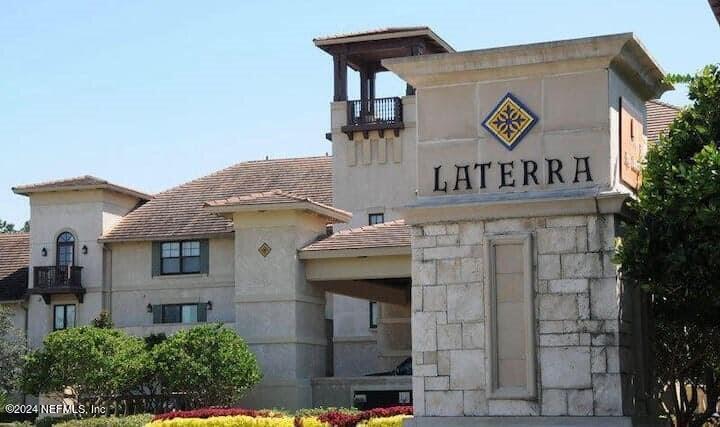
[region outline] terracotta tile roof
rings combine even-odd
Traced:
[[[204,208],[205,202],[209,201],[249,195],[279,189],[302,197],[306,197],[326,205],[332,205],[332,158],[327,156],[243,162],[158,194],[151,200],[127,215],[109,232],[100,239],[107,241],[140,240],[159,240],[169,238],[179,238],[230,233],[233,229],[230,221],[211,212]]]
[[[12,189],[16,194],[27,195],[38,192],[73,190],[105,189],[133,196],[143,200],[148,200],[152,198],[151,195],[118,185],[111,183],[106,180],[89,175],[84,176],[69,178],[13,187]]]
[[[28,284],[28,271],[30,250],[29,237],[29,233],[4,233],[0,235],[0,301],[8,301],[21,299],[27,290]]]
[[[337,250],[379,248],[394,247],[410,247],[410,229],[405,224],[403,219],[390,222],[357,228],[342,230],[323,239],[315,242],[301,249],[302,252]]]
[[[207,206],[231,206],[271,204],[282,203],[294,203],[300,201],[310,202],[315,203],[312,199],[296,195],[291,193],[276,189],[260,193],[254,193],[242,196],[237,196],[205,202]]]
[[[649,142],[654,142],[658,140],[661,133],[664,133],[672,122],[677,116],[680,111],[680,108],[657,100],[651,100],[646,103],[647,123],[646,135]]]
[[[348,222],[352,217],[351,213],[313,200],[312,198],[306,197],[276,189],[270,191],[259,193],[254,193],[243,196],[238,196],[205,202],[205,207],[209,208],[212,212],[224,214],[228,212],[247,211],[288,209],[295,209],[308,210],[319,214],[335,222]]]

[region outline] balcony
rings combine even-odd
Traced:
[[[372,99],[347,101],[347,124],[342,127],[342,131],[347,134],[349,139],[352,140],[354,132],[363,132],[364,137],[367,139],[370,131],[377,130],[382,138],[386,130],[393,130],[396,137],[399,136],[399,131],[404,128],[403,120],[402,101],[400,97],[389,97]]]
[[[34,274],[33,288],[29,290],[31,294],[41,295],[45,301],[46,304],[50,304],[51,296],[57,294],[73,294],[77,297],[79,302],[83,303],[83,296],[86,291],[82,286],[81,281],[81,277],[82,267],[74,266],[36,266],[33,268]]]

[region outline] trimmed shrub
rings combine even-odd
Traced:
[[[402,427],[405,419],[412,418],[412,415],[397,415],[392,417],[372,418],[365,422],[357,425],[360,427]]]
[[[396,406],[398,407],[378,408],[356,413],[350,413],[338,411],[331,411],[318,416],[319,420],[335,427],[353,427],[365,421],[375,418],[387,418],[402,415],[412,415],[413,411],[412,406]]]
[[[269,418],[267,417],[253,417],[245,415],[239,415],[235,416],[223,416],[207,418],[177,418],[155,421],[150,424],[151,426],[172,427],[269,427],[296,427],[295,418],[286,416]],[[316,427],[311,424],[308,425],[302,425],[305,427]]]
[[[284,414],[274,412],[267,410],[258,410],[239,408],[201,408],[201,409],[185,411],[176,411],[157,415],[153,417],[153,421],[168,420],[178,418],[197,418],[204,419],[212,417],[239,416],[262,417],[274,418],[283,416]]]
[[[235,402],[262,379],[262,375],[256,359],[242,338],[234,331],[220,324],[210,324],[179,331],[154,347],[152,351],[158,380],[163,390],[182,394],[187,397],[189,407],[198,407],[210,405],[227,405]]]
[[[140,427],[144,426],[152,420],[152,414],[140,414],[126,417],[104,417],[80,419],[65,421],[53,425],[56,427]]]
[[[152,414],[139,414],[137,415],[122,417],[102,417],[81,419],[77,419],[72,416],[52,417],[47,417],[39,418],[35,423],[35,427],[139,427],[147,425],[152,419]]]
[[[364,411],[340,408],[330,410],[306,409],[298,411],[295,417],[279,412],[238,408],[207,408],[191,411],[179,411],[155,416],[151,425],[178,427],[216,427],[231,426],[304,427],[353,427],[357,426],[374,427],[402,427],[403,420],[412,416],[412,406],[400,406],[398,407],[380,408]]]
[[[37,427],[49,427],[54,426],[63,422],[69,421],[74,419],[75,417],[71,415],[63,415],[65,416],[49,417],[51,416],[36,419],[34,425]]]
[[[331,412],[338,412],[350,414],[357,414],[363,411],[354,408],[330,407],[319,407],[315,408],[305,408],[297,410],[294,414],[297,417],[317,417],[323,414]]]

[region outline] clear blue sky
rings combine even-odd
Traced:
[[[0,3],[0,143],[3,153],[0,163],[0,218],[21,224],[29,217],[28,199],[12,194],[10,186],[58,178],[90,174],[148,192],[157,192],[237,162],[254,159],[323,154],[331,149],[323,134],[328,130],[332,80],[330,57],[312,45],[314,36],[389,26],[428,25],[458,50],[634,31],[667,72],[692,72],[707,63],[720,62],[720,29],[705,0],[589,1],[379,1],[285,2],[195,1],[43,1],[5,0]],[[385,73],[378,81],[379,95],[401,94],[404,86]],[[663,97],[669,102],[686,103],[682,92]],[[358,93],[353,83],[350,96]]]

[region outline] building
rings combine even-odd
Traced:
[[[718,0],[708,0],[708,2],[714,15],[720,25],[720,1]]]
[[[315,39],[315,45],[333,57],[335,97],[331,105],[331,156],[244,162],[152,196],[88,176],[12,188],[30,200],[32,232],[0,237],[0,295],[16,309],[17,324],[26,331],[31,348],[38,346],[50,331],[89,323],[102,310],[109,310],[116,326],[138,336],[171,331],[201,322],[224,322],[247,340],[263,368],[265,380],[242,404],[269,407],[358,404],[377,396],[414,402],[416,425],[475,425],[478,416],[491,425],[642,425],[652,412],[647,398],[651,360],[645,340],[645,305],[640,293],[624,288],[611,259],[623,205],[640,183],[639,167],[647,138],[656,139],[678,110],[653,100],[667,90],[662,71],[632,33],[463,52],[457,52],[427,27],[385,29]],[[375,74],[390,70],[408,83],[405,96],[390,98],[375,97]],[[347,100],[347,67],[360,73],[361,100]],[[364,375],[392,370],[411,355],[413,375]]]

